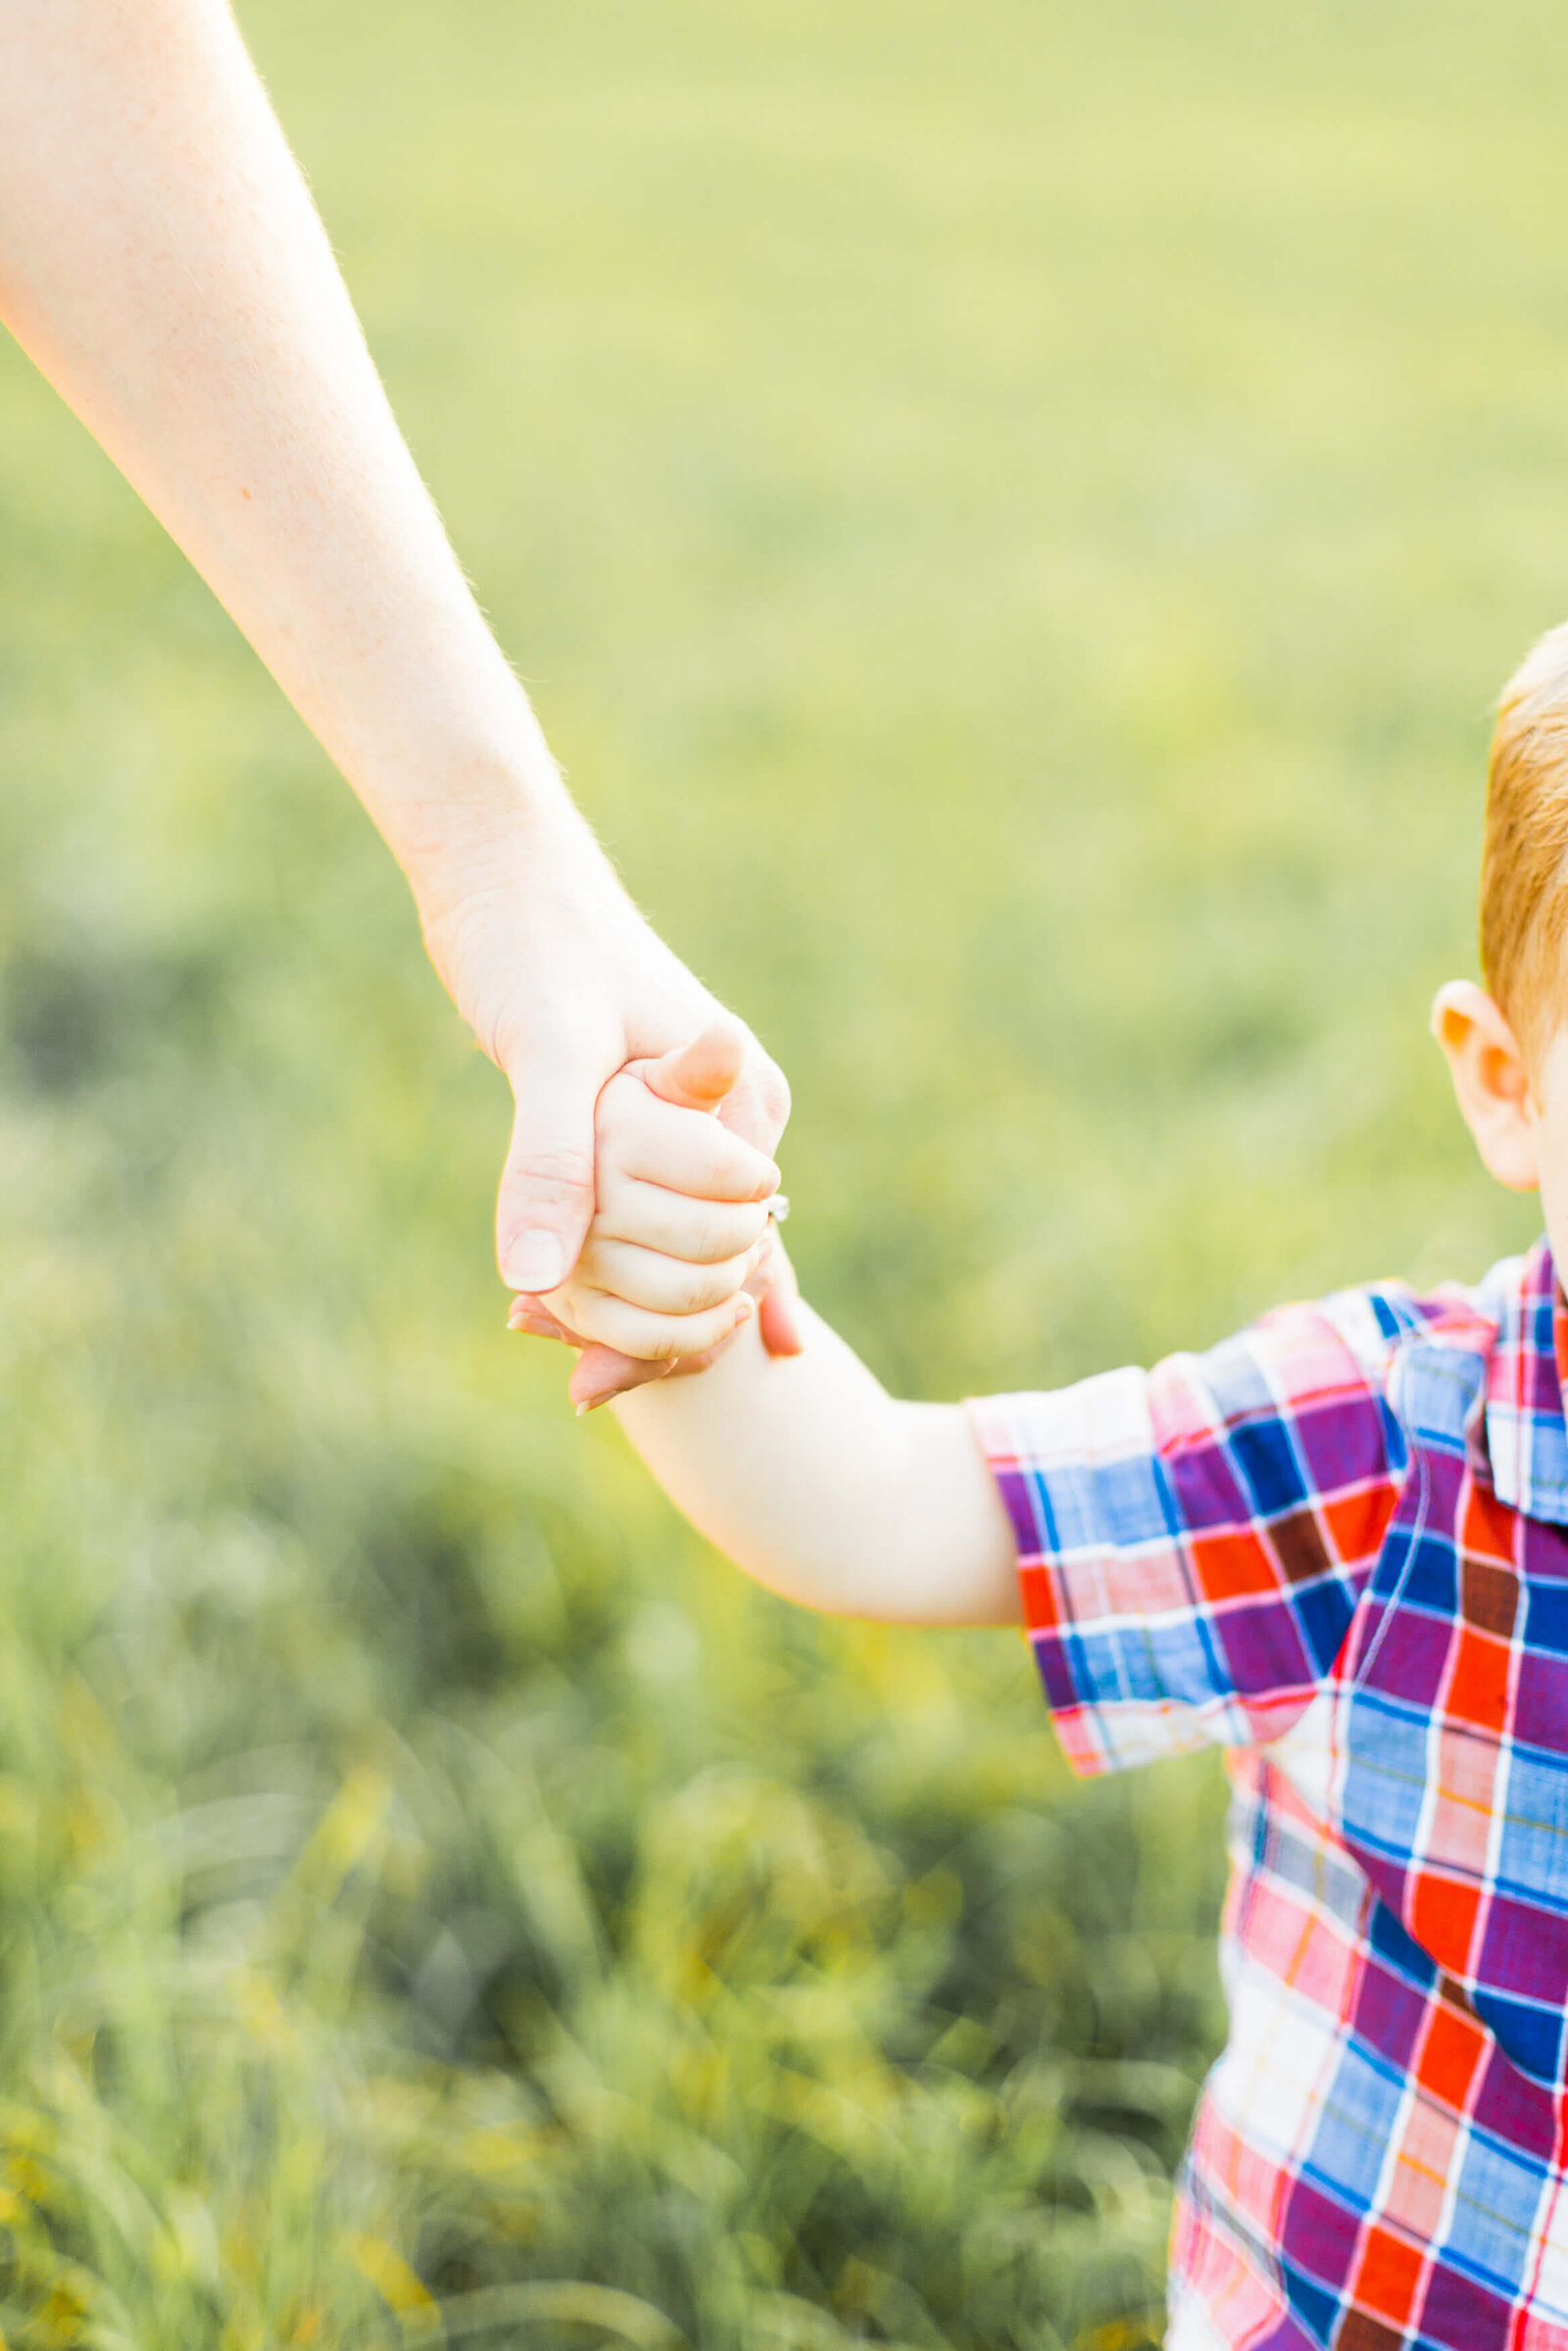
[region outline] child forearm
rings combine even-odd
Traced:
[[[997,1624],[1018,1621],[1019,1604],[1011,1525],[960,1406],[904,1403],[890,1397],[848,1347],[816,1315],[801,1308],[804,1350],[798,1357],[770,1357],[751,1325],[712,1368],[692,1377],[660,1381],[617,1399],[613,1407],[632,1443],[682,1511],[735,1563],[783,1595],[831,1613],[911,1623]]]

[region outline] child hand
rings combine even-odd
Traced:
[[[630,1064],[602,1090],[596,1119],[597,1206],[582,1254],[566,1283],[540,1298],[523,1296],[513,1303],[511,1326],[589,1348],[568,1391],[581,1409],[624,1386],[628,1357],[648,1363],[648,1376],[704,1365],[755,1312],[756,1299],[745,1288],[766,1261],[771,1242],[766,1202],[777,1187],[778,1171],[764,1155],[729,1131],[712,1115],[736,1083],[746,1040],[726,1023],[718,1023],[660,1061]]]

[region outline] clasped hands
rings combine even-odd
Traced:
[[[565,1282],[545,1294],[519,1294],[509,1314],[512,1329],[564,1342],[581,1351],[567,1393],[581,1413],[642,1379],[699,1372],[711,1362],[757,1314],[770,1353],[799,1352],[791,1307],[794,1282],[766,1203],[779,1188],[779,1169],[767,1155],[721,1123],[717,1113],[741,1078],[749,1039],[737,1023],[718,1018],[688,1044],[654,1059],[630,1062],[602,1088],[595,1115],[595,1209],[580,1255]]]

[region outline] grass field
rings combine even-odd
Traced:
[[[751,1591],[681,1529],[606,1422],[572,1422],[559,1360],[507,1338],[488,1236],[508,1106],[423,964],[404,888],[363,818],[206,594],[78,429],[9,347],[0,362],[0,2329],[11,2346],[186,2351],[451,2343],[820,2351],[862,2340],[966,2351],[1130,2351],[1156,2329],[1169,2177],[1221,2023],[1212,1955],[1223,1790],[1204,1763],[1080,1788],[1058,1763],[1020,1642],[820,1626]],[[798,1104],[784,1154],[804,1283],[891,1384],[927,1396],[1055,1382],[1217,1336],[1268,1302],[1378,1273],[1474,1275],[1535,1223],[1474,1168],[1423,1026],[1433,984],[1471,965],[1474,845],[1489,704],[1517,654],[1568,605],[1560,14],[1538,0],[1254,9],[1242,0],[669,2],[251,0],[244,22],[309,171],[404,421],[498,630],[639,901],[787,1065]]]

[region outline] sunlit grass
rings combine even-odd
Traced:
[[[1221,1787],[1203,1766],[1078,1789],[1055,1758],[1020,1643],[819,1626],[746,1589],[681,1529],[606,1426],[570,1420],[559,1363],[508,1342],[487,1236],[507,1105],[423,966],[404,889],[361,818],[185,567],[16,354],[0,354],[0,2327],[10,2344],[215,2347],[452,2342],[1128,2351],[1155,2327],[1169,2180],[1220,2021],[1212,1960]],[[1533,0],[1473,11],[1024,6],[454,7],[258,0],[246,23],[311,171],[395,396],[484,600],[636,895],[790,1069],[792,1237],[809,1290],[892,1383],[926,1396],[1056,1381],[1212,1337],[1278,1298],[1387,1271],[1471,1275],[1533,1224],[1474,1170],[1421,1029],[1431,985],[1469,962],[1479,764],[1496,684],[1564,600],[1556,19]]]

